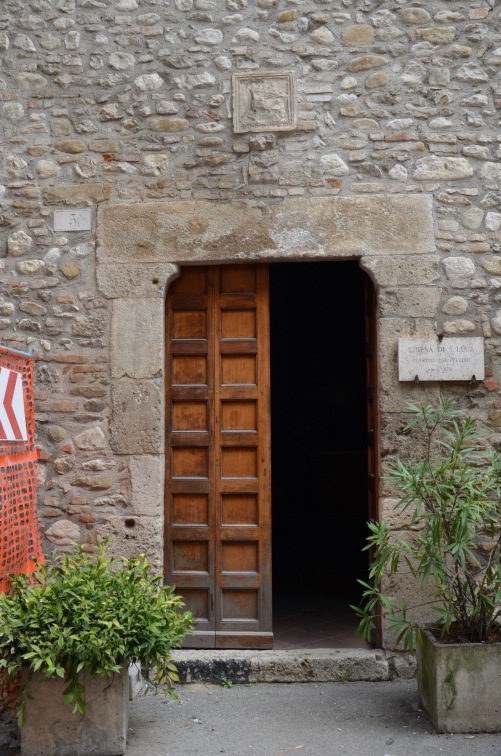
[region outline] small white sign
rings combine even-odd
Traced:
[[[484,369],[484,340],[480,337],[452,338],[435,339],[403,338],[399,339],[398,348],[399,381],[470,381],[473,377],[477,380],[483,380],[485,376]]]
[[[54,232],[80,231],[89,231],[92,227],[92,221],[91,208],[83,208],[85,209],[66,210],[54,211]]]

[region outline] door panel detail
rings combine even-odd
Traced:
[[[167,345],[166,375],[171,379],[167,391],[166,488],[166,581],[175,584],[195,618],[195,633],[187,639],[186,646],[208,648],[271,647],[270,436],[269,322],[268,268],[264,265],[186,267],[168,292],[166,313]]]

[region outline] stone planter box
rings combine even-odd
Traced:
[[[63,704],[63,691],[66,686],[65,681],[57,677],[49,679],[35,675],[28,685],[28,690],[34,699],[26,698],[25,723],[21,729],[21,756],[89,756],[94,753],[98,756],[121,756],[125,753],[128,723],[129,682],[127,665],[121,673],[107,678],[84,675],[85,686],[86,714],[73,713],[73,704],[67,705]]]
[[[419,697],[437,732],[501,732],[501,643],[491,644],[445,644],[438,642],[429,630],[421,629],[417,634],[417,668]]]

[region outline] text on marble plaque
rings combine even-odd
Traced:
[[[484,380],[484,340],[480,337],[468,337],[466,338],[443,338],[441,341],[437,339],[401,338],[398,343],[398,357],[399,377],[400,381],[468,381],[474,378],[478,380]]]

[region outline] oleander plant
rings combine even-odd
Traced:
[[[419,582],[430,599],[429,605],[435,618],[429,629],[443,642],[466,642],[481,643],[501,641],[501,464],[498,454],[489,450],[485,439],[478,430],[476,421],[450,399],[441,398],[437,406],[408,404],[412,418],[404,430],[417,434],[424,443],[424,453],[416,462],[398,459],[387,467],[386,478],[401,493],[396,505],[397,512],[408,514],[409,536],[402,538],[392,531],[387,521],[370,522],[366,548],[371,554],[369,582],[359,581],[364,589],[361,605],[352,607],[360,619],[358,634],[365,639],[370,639],[374,618],[378,614],[385,619],[387,629],[406,649],[413,651],[417,615],[422,607],[392,596],[386,589],[392,577],[407,569]]]

